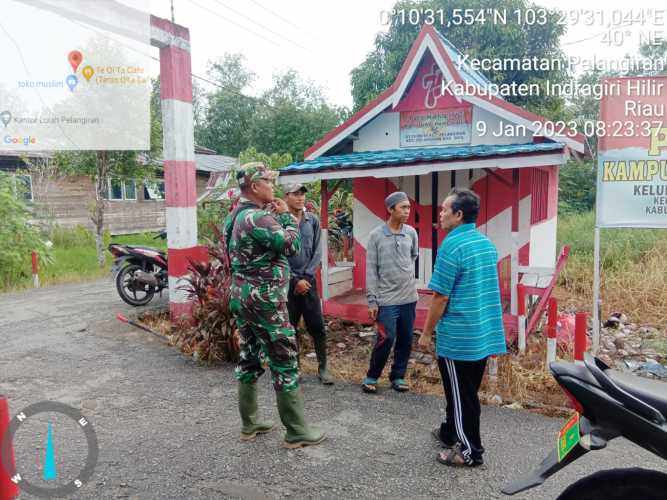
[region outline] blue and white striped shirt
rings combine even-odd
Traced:
[[[436,351],[438,356],[461,361],[476,361],[491,355],[505,353],[506,349],[497,267],[497,252],[493,244],[487,237],[476,230],[474,223],[460,225],[451,230],[440,246],[429,288],[438,293],[448,297],[447,307],[436,327]]]

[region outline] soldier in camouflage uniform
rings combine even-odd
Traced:
[[[281,419],[286,428],[285,446],[292,448],[320,443],[325,437],[324,433],[308,426],[303,417],[304,400],[298,382],[297,349],[294,329],[290,323],[286,306],[289,281],[289,267],[287,257],[300,252],[300,237],[296,219],[289,213],[285,201],[273,197],[273,181],[278,174],[257,161],[243,166],[236,176],[242,193],[238,204],[225,221],[224,233],[227,238],[232,271],[232,283],[230,308],[236,319],[240,337],[240,360],[235,374],[239,382],[239,409],[242,421],[241,440],[253,440],[257,434],[268,432],[274,424],[257,420],[257,379],[264,373],[263,360],[267,360],[271,373]]]

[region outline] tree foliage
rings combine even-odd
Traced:
[[[217,84],[216,90],[207,94],[206,99],[207,105],[202,126],[196,133],[197,142],[222,154],[236,157],[243,150],[251,145],[250,126],[258,104],[256,99],[246,95],[252,84],[256,79],[256,75],[245,66],[245,58],[240,54],[225,54],[216,61],[209,64],[207,75],[210,80]]]
[[[274,153],[268,154],[263,152],[259,152],[255,147],[250,147],[240,153],[239,160],[240,165],[251,162],[260,161],[271,168],[277,170],[291,163],[292,161],[292,157],[290,153]]]
[[[347,109],[328,104],[321,89],[310,82],[303,81],[293,69],[274,75],[272,86],[258,97],[251,97],[247,95],[257,76],[246,67],[244,57],[239,54],[227,54],[209,66],[208,77],[217,84],[219,88],[207,95],[207,107],[203,127],[197,134],[197,141],[221,154],[235,156],[251,147],[270,155],[274,153],[289,153],[294,160],[303,160],[303,151],[347,116]]]
[[[269,153],[288,153],[297,161],[303,160],[303,152],[323,135],[341,122],[346,113],[344,108],[330,106],[326,101],[322,89],[309,82],[302,80],[294,69],[274,75],[272,87],[262,95],[261,103],[251,124],[251,144],[261,151]]]

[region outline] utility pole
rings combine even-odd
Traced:
[[[208,250],[197,243],[197,227],[196,190],[192,100],[191,56],[189,29],[126,6],[115,0],[96,2],[96,12],[81,7],[86,3],[82,0],[16,0],[22,3],[57,14],[68,19],[75,19],[84,24],[160,48],[160,56],[161,110],[162,108],[164,172],[166,187],[166,220],[168,232],[168,263],[170,312],[173,319],[191,317],[192,301],[183,287],[192,261],[208,262]],[[107,23],[106,19],[116,19]]]
[[[174,12],[174,0],[171,0],[171,22],[174,23],[175,23]]]

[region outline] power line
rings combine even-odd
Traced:
[[[193,0],[188,0],[193,4],[201,9],[202,9],[229,23],[234,25],[274,45],[278,42],[269,39],[258,33],[242,25],[224,17],[217,12],[205,6],[199,4]]]
[[[307,32],[300,27],[295,24],[291,21],[265,6],[261,4],[255,0],[249,0],[253,3],[262,9],[271,14],[277,18],[288,24],[310,37],[314,39],[317,37]]]
[[[570,42],[563,43],[562,45],[572,45],[586,41],[589,41],[594,39],[609,32],[610,30],[611,29],[607,29],[607,30],[599,32],[597,34],[578,40]],[[626,23],[628,24],[624,24],[617,26],[613,28],[614,30],[632,26],[634,24],[632,23]]]
[[[232,94],[238,97],[254,100],[262,104],[268,108],[275,111],[275,107],[262,98],[245,95],[231,88],[223,86],[206,78],[191,72],[191,77],[202,81]],[[66,18],[71,22],[86,29],[91,30],[99,34],[103,37],[113,42],[123,46],[143,56],[159,62],[160,59],[123,42],[110,37],[100,30],[92,26],[81,23],[73,19]],[[20,58],[27,76],[31,78],[28,66],[25,60],[20,46],[9,33],[4,26],[0,22],[0,28],[14,45]],[[65,131],[59,123],[58,126],[65,137],[76,147],[79,147]],[[42,97],[37,88],[35,90],[42,105],[45,109],[49,109]]]
[[[249,17],[242,13],[230,7],[223,3],[219,0],[213,0],[217,3],[222,7],[227,9],[233,12],[239,16],[265,29],[271,33],[288,42],[306,51],[310,52],[312,51],[308,48],[288,38],[266,26]]]
[[[240,97],[248,99],[253,99],[261,103],[274,111],[276,108],[263,99],[258,97],[248,96],[228,87],[226,87],[199,75],[195,74],[191,72],[191,77],[195,78]],[[135,52],[158,62],[160,62],[159,58],[142,51],[132,46],[107,36],[104,32],[92,26],[84,24],[72,19],[67,19],[70,21],[82,27],[96,32],[105,38],[121,45]]]

